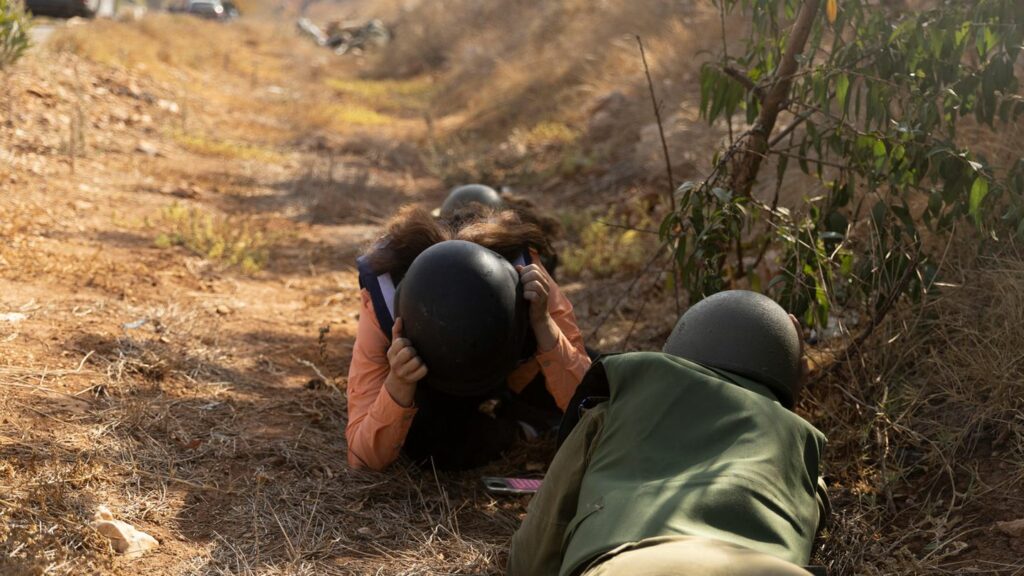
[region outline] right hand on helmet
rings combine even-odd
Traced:
[[[402,337],[402,319],[398,318],[392,329],[392,343],[387,352],[390,370],[385,382],[385,386],[395,402],[404,407],[411,407],[414,403],[417,382],[427,375],[427,368],[413,347],[411,341]]]

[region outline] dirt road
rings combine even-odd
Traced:
[[[30,32],[33,45],[37,47],[46,43],[46,42],[57,28],[63,25],[62,21],[39,18],[35,20]]]
[[[0,126],[0,238],[0,550],[0,572],[193,574],[200,573],[401,573],[411,565],[474,566],[485,573],[499,569],[500,546],[520,509],[503,505],[465,506],[478,493],[441,493],[434,479],[400,471],[396,482],[349,470],[343,460],[344,385],[360,298],[352,260],[391,206],[440,192],[440,186],[397,144],[412,124],[378,95],[376,108],[358,94],[372,92],[349,70],[272,24],[241,24],[228,28],[189,19],[159,18],[132,25],[102,22],[60,31],[14,73],[10,118]],[[138,560],[120,559],[88,524],[100,504],[160,540],[160,547]],[[381,507],[369,503],[381,491],[391,495]]]

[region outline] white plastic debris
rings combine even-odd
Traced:
[[[102,535],[110,539],[112,546],[116,552],[130,558],[135,558],[158,546],[159,542],[150,535],[137,529],[130,524],[114,519],[112,512],[105,506],[101,505],[97,510],[91,525]]]
[[[0,322],[5,322],[15,324],[25,320],[29,317],[25,314],[21,313],[0,313]]]
[[[138,329],[145,325],[149,320],[148,318],[143,318],[130,322],[122,324],[122,328],[128,330],[133,330]]]

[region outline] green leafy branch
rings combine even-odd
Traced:
[[[922,245],[923,234],[949,234],[962,219],[989,237],[1024,233],[1024,158],[1000,167],[976,141],[959,137],[965,123],[991,134],[1024,113],[1015,66],[1024,40],[1024,7],[1015,0],[978,0],[941,4],[931,10],[904,15],[863,0],[846,0],[822,17],[819,0],[720,0],[721,15],[738,7],[753,15],[752,30],[744,54],[705,64],[701,73],[701,113],[709,122],[726,121],[730,129],[730,145],[716,156],[712,172],[701,182],[686,182],[677,189],[677,208],[662,222],[662,239],[671,244],[680,268],[679,280],[693,301],[746,278],[752,288],[772,291],[783,304],[813,325],[826,325],[832,305],[878,312],[888,310],[899,295],[919,296],[932,282],[937,270]],[[818,182],[822,193],[811,196],[796,212],[778,206],[778,197],[791,160]],[[770,204],[751,197],[767,158],[776,159],[775,194]],[[780,249],[781,273],[762,280],[754,270],[772,245]],[[732,137],[733,116],[744,115],[749,128],[736,138]],[[776,132],[778,119],[789,117],[788,125]]]
[[[29,33],[30,19],[19,2],[15,0],[0,0],[0,72],[4,71],[21,57],[30,46],[30,38]]]

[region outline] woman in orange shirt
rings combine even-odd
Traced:
[[[381,471],[398,458],[402,450],[419,463],[431,461],[439,468],[458,469],[477,466],[497,457],[519,435],[521,420],[534,425],[563,412],[590,363],[570,304],[540,262],[537,251],[547,244],[538,226],[523,221],[513,210],[491,211],[477,204],[450,218],[436,219],[420,208],[406,207],[390,222],[382,239],[360,260],[362,307],[347,387],[349,420],[346,429],[349,464]],[[499,253],[510,262],[524,259],[516,267],[524,296],[529,302],[529,343],[523,347],[524,357],[507,376],[503,391],[476,396],[455,396],[418,383],[431,371],[404,335],[402,318],[395,318],[395,288],[418,255],[435,244],[454,239],[469,241]]]

